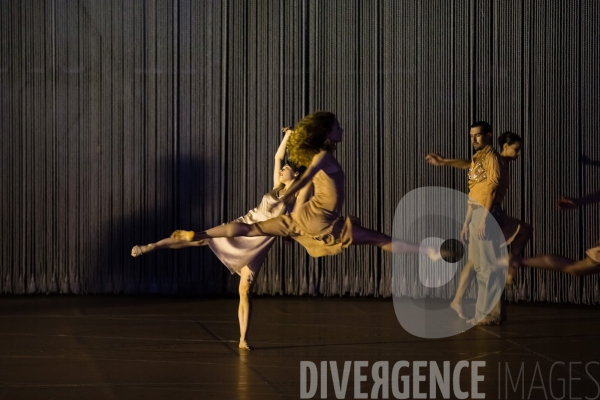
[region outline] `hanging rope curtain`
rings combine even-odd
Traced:
[[[431,151],[458,158],[471,157],[467,126],[475,120],[490,120],[496,133],[511,130],[525,138],[524,155],[511,167],[512,183],[505,203],[508,214],[532,223],[536,233],[525,254],[554,253],[577,259],[600,237],[598,206],[567,213],[556,212],[555,202],[561,195],[578,196],[600,189],[600,168],[581,162],[583,156],[600,160],[600,72],[598,68],[600,1],[551,2],[534,0],[508,1],[326,0],[195,1],[191,0],[105,1],[11,0],[0,2],[1,190],[0,292],[8,294],[39,293],[167,293],[216,294],[237,291],[237,277],[229,275],[207,248],[161,251],[135,259],[129,256],[132,245],[158,241],[177,229],[201,229],[232,220],[255,206],[271,186],[273,156],[281,138],[280,129],[314,110],[334,110],[347,134],[336,155],[346,172],[346,214],[359,216],[364,226],[391,234],[394,209],[404,194],[413,189],[432,185],[467,190],[464,172],[428,166],[423,159]],[[390,296],[392,272],[390,256],[372,247],[354,247],[335,257],[312,259],[295,243],[278,241],[267,259],[255,289],[259,294]],[[545,271],[522,269],[508,295],[511,300],[598,303],[598,275],[581,278]],[[408,273],[404,295],[451,298],[456,286],[426,293]]]

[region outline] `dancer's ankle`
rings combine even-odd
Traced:
[[[240,339],[239,346],[237,346],[241,349],[250,350],[254,349],[248,343],[245,339]]]
[[[462,301],[454,299],[450,304],[450,308],[456,312],[460,319],[466,319],[468,318],[464,315],[464,310],[461,302]]]

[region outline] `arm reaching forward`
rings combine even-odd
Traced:
[[[430,153],[425,157],[426,161],[433,165],[438,166],[448,166],[461,169],[466,169],[470,168],[471,162],[470,160],[458,159],[447,159],[439,154],[435,153]]]

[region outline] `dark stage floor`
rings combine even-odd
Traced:
[[[598,307],[543,304],[509,304],[508,323],[499,327],[475,328],[456,336],[444,339],[422,339],[408,334],[396,320],[391,299],[256,297],[251,342],[256,348],[253,352],[238,351],[237,298],[218,299],[121,296],[35,296],[30,297],[1,297],[0,399],[259,399],[300,398],[301,361],[312,361],[318,369],[319,381],[313,398],[321,398],[321,361],[336,361],[341,377],[345,361],[364,361],[369,363],[358,369],[365,377],[355,393],[353,364],[343,398],[353,398],[361,393],[371,399],[373,363],[383,360],[391,376],[396,362],[406,360],[410,366],[400,370],[400,376],[407,375],[409,398],[415,398],[413,378],[422,378],[418,391],[430,399],[430,373],[434,367],[429,363],[413,372],[420,362],[434,361],[443,373],[443,361],[451,362],[447,379],[457,373],[457,381],[448,381],[451,398],[457,398],[461,392],[485,394],[485,399],[599,398],[600,387],[600,317]],[[327,397],[336,398],[334,380],[327,369]],[[383,386],[389,387],[389,398],[395,398],[388,380],[376,393],[381,399]],[[470,363],[463,370],[455,367],[461,359]],[[485,361],[485,366],[476,369],[472,361]],[[444,395],[434,386],[438,399]]]

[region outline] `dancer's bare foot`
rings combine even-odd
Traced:
[[[458,314],[459,318],[464,319],[466,320],[467,318],[464,314],[464,310],[461,303],[453,301],[454,302],[450,303],[450,307]]]
[[[194,237],[194,231],[177,230],[172,233],[170,237],[174,239],[190,242],[192,241]]]
[[[441,255],[439,250],[434,248],[428,248],[426,254],[427,252],[427,255],[431,260],[435,262],[441,259],[442,256]]]
[[[450,250],[446,249],[438,249],[429,247],[426,251],[427,256],[434,262],[438,261],[443,258],[448,258],[454,256],[454,252]]]
[[[137,245],[132,248],[131,255],[134,257],[140,256],[144,254],[153,250],[154,245],[153,244],[150,244],[146,245],[140,245],[142,246]]]
[[[500,318],[494,319],[496,318],[490,318],[486,317],[477,324],[477,326],[482,326],[501,325],[502,322]]]
[[[512,285],[513,279],[517,271],[517,268],[521,265],[522,261],[522,257],[519,255],[515,254],[511,254],[508,266],[507,280],[506,284],[508,285]]]
[[[253,350],[253,346],[252,348],[245,340],[240,340],[238,348],[242,349],[249,350],[247,351]]]
[[[500,318],[496,318],[486,317],[479,321],[478,321],[474,318],[466,321],[469,323],[473,325],[474,326],[484,326],[501,325],[502,322]]]

